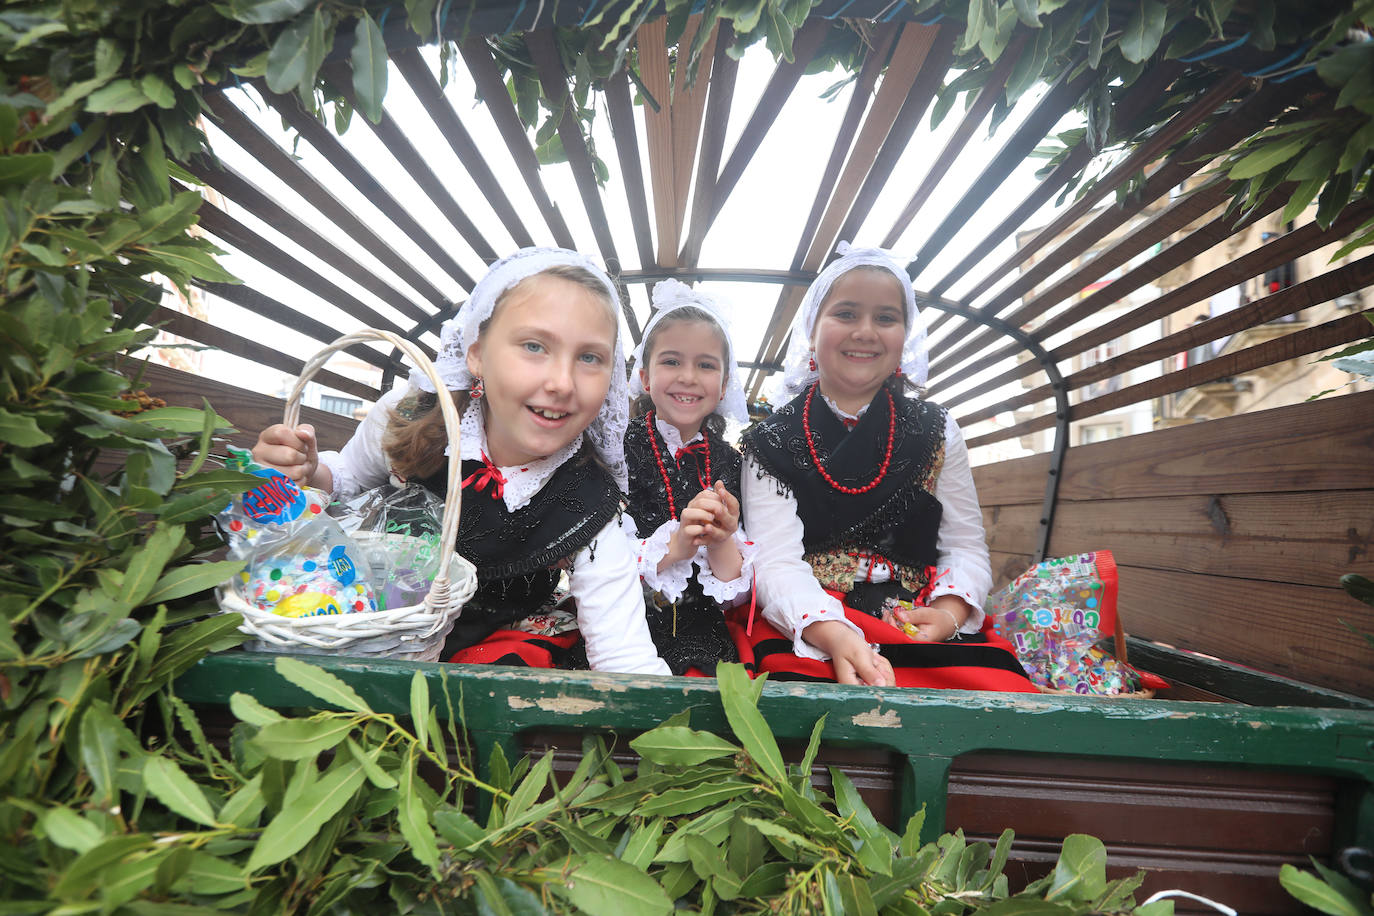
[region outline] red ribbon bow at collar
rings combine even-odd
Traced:
[[[695,441],[676,450],[674,457],[675,462],[680,463],[685,454],[694,454],[701,455],[708,454],[709,446],[704,438]]]
[[[482,492],[491,484],[491,490],[490,494],[493,499],[498,499],[503,496],[504,486],[507,480],[497,467],[483,451],[481,457],[484,466],[460,482],[462,488],[468,488],[470,484],[475,491]]]

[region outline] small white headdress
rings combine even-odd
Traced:
[[[918,386],[924,386],[928,372],[925,327],[918,310],[911,281],[906,270],[884,249],[851,247],[847,241],[840,241],[836,250],[840,256],[826,267],[811,284],[793,320],[788,348],[783,362],[778,403],[787,401],[799,394],[818,378],[818,373],[811,369],[811,338],[819,311],[835,281],[841,276],[858,267],[874,267],[886,270],[897,279],[904,296],[907,331],[900,364],[903,374]]]
[[[602,268],[581,253],[561,248],[533,247],[522,249],[495,262],[474,287],[469,298],[457,315],[443,323],[435,366],[440,377],[451,390],[468,390],[473,382],[466,363],[466,351],[479,337],[480,327],[492,314],[501,296],[523,280],[557,266],[573,266],[585,270],[602,283],[613,307],[619,303],[619,293],[614,283]],[[625,364],[617,317],[615,321],[616,339],[612,350],[611,383],[604,403],[585,433],[623,490],[628,486],[628,468],[624,458],[623,439],[628,423],[628,401]],[[433,393],[434,385],[423,373],[413,370],[409,378],[411,386]]]
[[[711,315],[719,327],[725,339],[725,359],[723,367],[727,373],[724,397],[715,412],[728,421],[744,426],[749,422],[747,405],[738,364],[735,354],[729,321],[721,305],[703,291],[695,290],[672,278],[657,283],[652,292],[652,303],[656,311],[645,328],[640,343],[631,355],[632,370],[644,368],[644,347],[657,325],[674,311],[687,307],[696,307]],[[632,371],[629,390],[632,398],[646,394],[638,371]]]

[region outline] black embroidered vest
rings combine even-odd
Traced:
[[[728,491],[739,500],[742,460],[740,453],[715,434],[705,430],[704,438],[709,445],[712,480],[705,480],[705,459],[696,442],[677,462],[658,431],[653,432],[669,480],[673,483],[673,498],[679,514],[701,490],[713,485],[715,480],[723,481]],[[629,468],[629,511],[636,523],[638,536],[645,539],[670,518],[664,482],[649,437],[648,427],[642,417],[631,420],[624,439],[626,458]]]
[[[934,404],[894,394],[895,418],[890,468],[875,488],[861,494],[846,494],[833,489],[815,469],[803,434],[803,410],[809,389],[745,432],[742,447],[768,473],[793,492],[804,529],[803,547],[807,556],[845,550],[870,551],[909,568],[922,569],[935,563],[942,507],[933,494],[944,455],[945,410]],[[872,481],[882,464],[888,436],[889,412],[885,391],[881,388],[855,428],[849,431],[816,391],[812,397],[810,425],[816,455],[834,480],[847,487],[863,487]]]
[[[456,648],[475,643],[497,628],[526,617],[549,601],[559,580],[559,565],[589,544],[619,510],[622,495],[612,476],[591,458],[591,445],[584,445],[577,455],[560,466],[526,506],[510,513],[502,499],[492,497],[491,484],[484,491],[466,490],[463,495],[456,550],[477,567],[478,589],[463,611],[447,646]],[[420,482],[441,497],[446,495],[446,472],[442,470]],[[482,461],[462,462],[463,480],[483,467]]]

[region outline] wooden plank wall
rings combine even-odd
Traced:
[[[1133,635],[1363,696],[1374,696],[1374,648],[1340,622],[1366,633],[1374,632],[1374,610],[1339,589],[1340,575],[1356,571],[1374,579],[1374,392],[1365,392],[1072,448],[1067,453],[1048,554],[1053,557],[1102,548],[1113,550],[1121,572],[1120,606],[1127,631]],[[1049,456],[1041,455],[974,469],[998,587],[1025,569],[1035,548]]]
[[[146,363],[139,367],[151,395],[162,398],[170,406],[203,408],[203,398],[207,398],[217,413],[232,422],[237,431],[226,440],[237,447],[251,448],[261,430],[282,420],[284,400],[154,363]],[[356,420],[313,408],[302,407],[301,422],[314,424],[321,449],[339,449],[351,436],[357,424]]]

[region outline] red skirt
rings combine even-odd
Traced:
[[[897,686],[933,689],[955,689],[1039,693],[1025,673],[1008,641],[992,632],[990,619],[979,634],[962,634],[958,640],[941,643],[916,642],[900,630],[869,614],[844,606],[846,618],[860,628],[868,642],[881,645],[881,653],[892,665]],[[748,608],[738,608],[731,627],[742,661],[769,675],[770,680],[832,682],[837,680],[831,662],[802,658],[792,652],[792,639],[775,629],[760,614],[755,616],[750,634],[746,635],[744,618],[737,613]],[[843,601],[842,594],[828,591],[834,597]]]
[[[452,663],[479,664],[490,664],[525,667],[552,668],[560,667],[558,660],[567,656],[568,652],[581,640],[581,632],[576,630],[554,636],[538,635],[522,631],[502,629],[494,632],[479,642],[456,652],[447,660]]]

